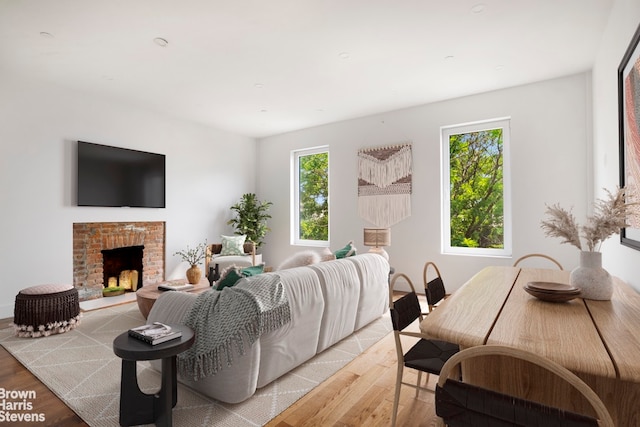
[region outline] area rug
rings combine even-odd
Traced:
[[[15,338],[10,328],[0,330],[0,344],[5,348],[84,420],[91,426],[118,426],[121,360],[113,353],[112,344],[115,337],[130,328],[145,323],[136,304],[126,304],[84,313],[79,327],[64,334],[35,339]],[[257,390],[256,394],[246,401],[238,404],[227,404],[205,397],[179,383],[177,404],[173,411],[173,421],[175,426],[262,426],[309,392],[391,331],[391,323],[387,314],[265,387]],[[146,393],[153,393],[160,386],[160,375],[145,362],[138,362],[138,378],[141,389]],[[38,402],[37,397],[28,399],[34,413],[46,413],[46,408],[38,408]]]

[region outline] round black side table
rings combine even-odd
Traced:
[[[172,408],[177,404],[177,355],[191,347],[195,339],[194,331],[189,327],[182,325],[171,324],[171,329],[183,331],[181,337],[156,345],[152,345],[135,338],[129,336],[128,331],[121,334],[113,340],[113,352],[122,359],[120,406],[119,422],[121,426],[128,426],[154,423],[158,426],[172,426]],[[137,382],[136,361],[157,360],[162,358],[161,389],[155,394],[146,394],[141,391]]]

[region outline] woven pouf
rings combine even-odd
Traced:
[[[23,337],[38,337],[67,332],[76,327],[80,319],[80,312],[78,292],[72,285],[39,285],[26,288],[20,291],[15,300],[13,325],[16,336]]]

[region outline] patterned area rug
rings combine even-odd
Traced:
[[[112,342],[116,336],[130,328],[144,323],[144,319],[139,312],[136,304],[122,305],[84,313],[79,327],[67,333],[37,339],[15,338],[10,328],[0,330],[0,344],[4,347],[91,426],[118,426],[119,397],[121,361],[112,351]],[[391,323],[387,314],[262,389],[258,389],[255,395],[241,404],[226,404],[205,397],[183,385],[179,384],[177,404],[173,411],[173,421],[175,426],[260,426],[265,424],[313,389],[391,331]],[[160,387],[160,374],[151,369],[146,362],[138,362],[138,379],[141,389],[146,393],[152,393]],[[46,408],[38,408],[37,397],[31,401],[34,413],[46,413]]]

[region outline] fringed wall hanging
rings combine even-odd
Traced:
[[[375,147],[358,150],[358,206],[359,214],[362,218],[378,227],[385,228],[395,224],[411,215],[412,169],[412,147],[410,143],[391,146]]]

